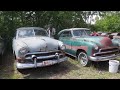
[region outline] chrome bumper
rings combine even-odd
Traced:
[[[91,56],[87,57],[90,59],[88,60],[95,61],[105,61],[113,59],[120,57],[120,54],[116,54],[118,55],[113,55],[104,57],[98,56],[95,57]]]
[[[48,66],[58,63],[68,60],[68,58],[66,57],[64,57],[59,59],[53,60],[49,60],[43,61],[39,63],[37,63],[37,59],[36,61],[35,59],[33,63],[21,63],[17,62],[16,65],[17,68],[20,69],[34,68],[41,67]]]

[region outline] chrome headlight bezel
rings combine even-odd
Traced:
[[[118,46],[120,50],[120,42],[118,45]]]
[[[24,47],[22,47],[21,49],[20,47],[19,53],[23,55],[27,53],[28,52],[28,48]]]
[[[99,48],[97,45],[93,48],[96,50],[100,49]]]
[[[65,44],[63,42],[59,41],[58,40],[58,45],[59,43],[58,48],[60,50],[65,50],[66,48]]]
[[[61,45],[60,48],[61,50],[65,50],[66,48],[66,46],[65,45]]]

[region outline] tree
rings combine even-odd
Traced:
[[[97,21],[95,25],[95,26],[98,32],[99,31],[112,32],[118,32],[120,29],[120,14],[113,12],[115,13],[111,13],[105,16],[104,15],[104,19],[103,17],[102,19]]]
[[[7,39],[6,43],[7,42],[8,42],[7,47],[11,48],[12,40],[12,39],[14,36],[16,29],[20,27],[27,27],[31,26],[38,27],[43,27],[44,29],[44,26],[50,24],[50,23],[53,24],[54,28],[55,28],[57,33],[56,32],[56,36],[57,34],[60,30],[67,28],[78,27],[88,27],[86,22],[91,15],[91,17],[95,14],[99,12],[93,11],[0,11],[0,35]]]

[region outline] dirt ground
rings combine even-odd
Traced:
[[[74,59],[76,58],[69,57],[69,60],[61,63],[60,64],[56,64],[51,66],[36,68],[32,69],[28,69],[24,70],[21,72],[17,71],[15,65],[15,61],[13,57],[12,53],[7,53],[7,54],[3,56],[2,60],[0,59],[1,60],[0,63],[0,79],[120,79],[120,68],[118,72],[118,73],[113,74],[108,71],[108,66],[109,68],[108,62],[93,62],[91,66],[89,67],[82,67],[77,60]]]

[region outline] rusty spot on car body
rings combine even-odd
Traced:
[[[87,46],[74,46],[66,45],[66,48],[76,50],[81,49],[87,52],[88,48]]]
[[[100,41],[103,46],[106,47],[110,46],[112,43],[113,42],[109,39],[111,38],[105,37]]]

